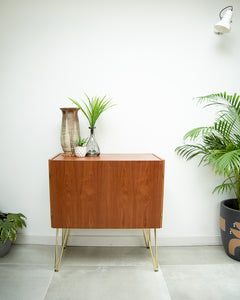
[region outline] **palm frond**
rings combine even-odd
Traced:
[[[235,176],[229,176],[219,185],[214,188],[213,193],[217,192],[218,193],[231,193],[233,190],[235,193],[237,198],[237,194],[236,191],[238,190],[239,182]]]
[[[206,149],[208,149],[208,151],[212,151],[218,149],[218,150],[223,149],[225,149],[227,144],[226,143],[224,139],[220,136],[212,132],[208,135],[205,135],[203,138],[203,143]]]
[[[90,127],[94,127],[97,120],[102,113],[111,107],[116,105],[111,103],[111,100],[106,100],[106,96],[104,96],[101,100],[98,96],[91,98],[86,94],[85,95],[88,101],[81,100],[83,104],[83,106],[78,103],[77,101],[70,98],[67,98],[70,100],[80,108],[80,109],[86,117],[89,123]]]
[[[218,194],[223,193],[232,193],[230,192],[235,191],[235,189],[232,183],[222,183],[222,184],[215,187],[213,191],[213,193],[217,192]]]
[[[190,160],[196,156],[199,155],[206,155],[207,153],[206,148],[204,146],[200,145],[185,144],[185,145],[180,146],[175,149],[178,155],[186,159],[186,160]]]
[[[215,129],[219,132],[225,137],[227,137],[231,139],[231,140],[235,138],[234,137],[238,135],[240,131],[240,116],[237,111],[237,110],[230,106],[228,106],[227,109],[220,111],[216,120],[215,125]]]
[[[200,135],[200,137],[210,133],[214,130],[214,127],[210,126],[211,127],[201,127],[195,128],[189,131],[185,134],[183,138],[185,142],[188,138],[191,141],[195,141]]]
[[[236,93],[233,95],[229,95],[225,92],[221,92],[219,93],[206,95],[206,96],[195,97],[194,99],[198,101],[202,104],[203,103],[208,103],[203,107],[206,107],[214,105],[219,106],[217,105],[224,106],[232,106],[235,110],[236,108],[237,113],[240,114],[240,95],[236,95],[238,94]]]
[[[229,149],[224,149],[226,150],[218,150],[214,151],[210,156],[209,154],[209,159],[213,167],[216,174],[222,175],[229,176],[232,174],[236,175],[234,176],[239,176],[240,164],[240,149],[233,150]],[[231,146],[234,147],[234,145]]]

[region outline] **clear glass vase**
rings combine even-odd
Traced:
[[[94,134],[95,127],[89,127],[90,131],[90,135],[89,139],[87,143],[87,152],[86,156],[98,156],[100,155],[100,151],[99,147],[95,138],[95,132]]]

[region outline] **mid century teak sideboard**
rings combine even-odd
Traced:
[[[146,244],[150,249],[155,270],[158,270],[157,247],[156,229],[162,227],[163,200],[164,182],[164,171],[165,161],[153,154],[102,154],[96,157],[90,157],[78,158],[74,156],[66,156],[63,154],[59,154],[49,160],[50,205],[51,209],[51,223],[52,227],[57,229],[56,236],[55,271],[58,271],[62,256],[63,250],[66,246],[70,228],[84,228],[95,229],[102,228],[106,229],[129,228],[142,228]],[[58,236],[60,227],[62,230],[62,248],[58,259]],[[150,229],[154,229],[155,243],[155,259],[151,247],[151,234]]]

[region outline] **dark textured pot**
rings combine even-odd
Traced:
[[[236,199],[228,199],[230,200],[225,200],[221,202],[220,215],[220,224],[222,241],[226,254],[230,257],[235,260],[240,261],[240,211],[235,209],[234,208],[234,201],[236,201]]]
[[[6,255],[10,250],[11,246],[12,243],[10,239],[8,238],[6,242],[3,244],[0,239],[0,257],[2,257]]]

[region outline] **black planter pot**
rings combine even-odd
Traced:
[[[0,257],[2,257],[6,255],[10,250],[11,246],[12,243],[10,239],[8,238],[4,244],[3,244],[0,239]]]
[[[236,202],[236,199],[228,199],[230,200],[225,200],[221,202],[220,215],[220,224],[222,241],[226,254],[230,257],[235,260],[240,261],[240,211],[235,209],[234,208],[234,202]]]

